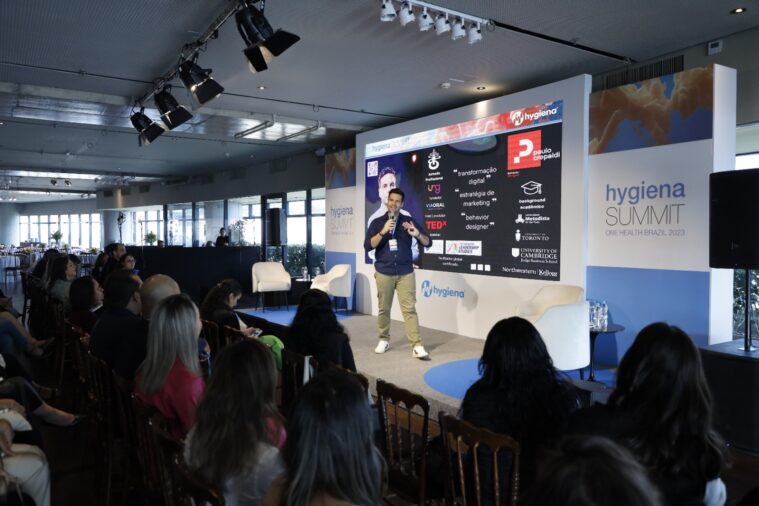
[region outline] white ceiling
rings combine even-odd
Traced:
[[[225,94],[198,110],[191,122],[162,136],[149,146],[139,147],[129,117],[134,99],[152,90],[151,81],[176,65],[182,45],[194,41],[234,0],[67,0],[63,3],[40,0],[5,0],[0,3],[0,149],[0,178],[6,169],[59,170],[169,177],[246,167],[323,147],[349,143],[356,132],[443,110],[584,73],[599,74],[623,67],[621,61],[501,28],[483,32],[483,42],[473,45],[418,31],[416,24],[380,23],[378,0],[268,0],[264,12],[273,26],[298,34],[302,40],[272,62],[269,70],[255,75],[248,72],[234,18],[225,24],[198,59],[201,66],[214,69],[213,77],[225,87]],[[759,5],[750,0],[748,13],[738,16],[728,13],[738,3],[709,0],[439,0],[439,5],[639,61],[759,26]],[[271,116],[307,127],[322,121],[326,130],[286,142],[234,139],[234,134]],[[178,80],[172,91],[182,104],[191,102]],[[453,83],[449,90],[439,87],[444,80]],[[147,113],[158,119],[151,102]],[[90,182],[82,191],[90,191],[98,185]]]

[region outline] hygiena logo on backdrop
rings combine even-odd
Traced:
[[[343,207],[329,207],[329,218],[328,222],[331,234],[336,235],[347,235],[352,233],[354,211],[352,206],[347,206]]]
[[[434,297],[432,296],[443,298],[464,298],[465,294],[464,290],[458,290],[448,287],[442,288],[435,285],[428,280],[424,280],[421,285],[421,289],[422,293],[425,298]]]

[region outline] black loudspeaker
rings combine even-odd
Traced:
[[[710,175],[710,188],[709,257],[710,267],[721,268],[759,269],[759,236],[756,232],[756,227],[759,221],[759,169],[717,172]]]
[[[743,450],[759,455],[759,354],[750,354],[740,350],[743,345],[742,339],[700,348],[704,371],[712,393],[715,412],[715,420],[717,429],[730,444]]]
[[[279,246],[285,243],[287,235],[286,230],[287,224],[286,215],[283,209],[279,208],[266,209],[266,246]]]

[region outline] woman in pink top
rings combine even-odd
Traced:
[[[197,342],[201,327],[198,309],[188,296],[179,294],[167,298],[160,302],[152,314],[148,333],[146,357],[139,370],[135,384],[135,395],[144,402],[155,407],[169,421],[171,432],[176,436],[183,439],[194,423],[195,412],[205,389],[205,385],[201,375],[197,347]]]

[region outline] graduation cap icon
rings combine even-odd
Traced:
[[[533,181],[529,181],[521,186],[525,194],[527,195],[542,194],[542,184]]]

